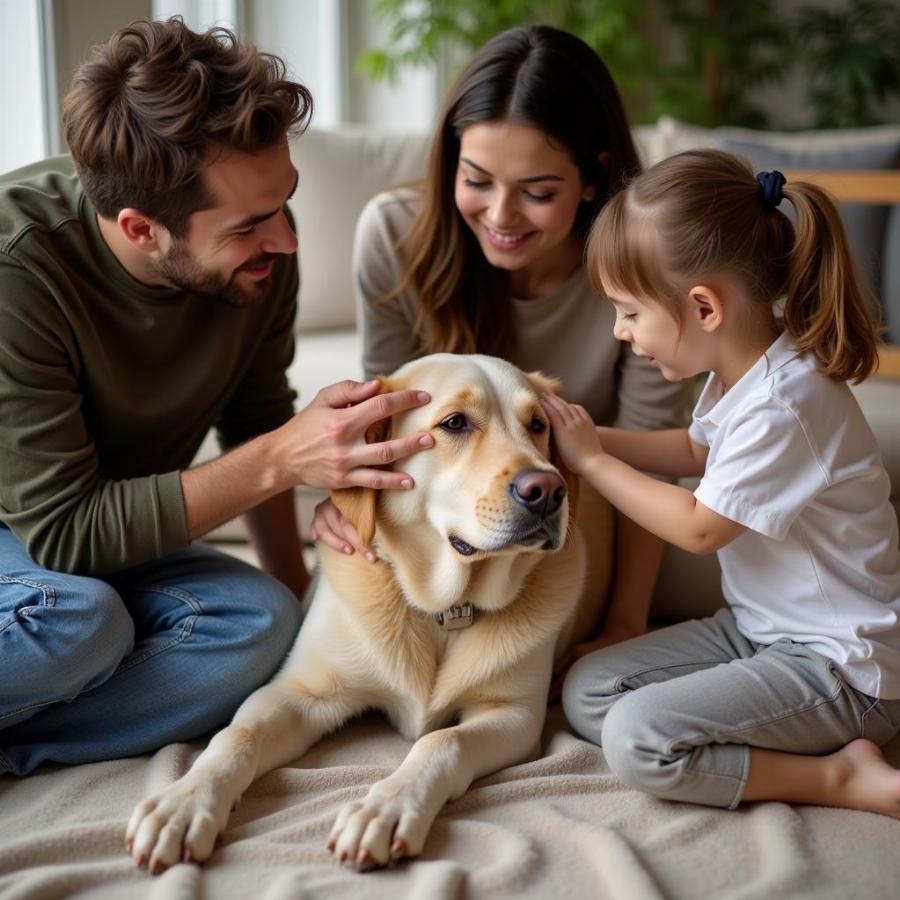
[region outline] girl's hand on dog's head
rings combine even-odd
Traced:
[[[569,403],[555,395],[547,393],[540,397],[551,423],[553,440],[565,464],[573,472],[582,475],[590,460],[605,452],[594,422],[583,406]]]

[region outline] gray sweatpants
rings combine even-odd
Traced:
[[[598,651],[580,659],[571,669],[563,687],[563,705],[570,724],[584,737],[602,747],[612,773],[631,786],[663,798],[734,809],[740,801],[748,773],[751,746],[808,755],[828,754],[861,735],[881,746],[900,729],[900,700],[877,700],[845,684],[832,662],[804,645],[785,639],[770,645],[754,644],[738,631],[732,611],[723,608],[710,618],[685,622]]]

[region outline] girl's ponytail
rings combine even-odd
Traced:
[[[792,204],[796,212],[795,240],[789,259],[783,314],[785,326],[800,351],[813,351],[820,362],[823,372],[836,380],[861,382],[878,367],[877,332],[866,303],[858,274],[850,253],[840,214],[827,193],[817,186],[804,182],[787,182],[782,193]]]
[[[797,349],[814,353],[823,372],[836,380],[861,382],[878,367],[877,328],[871,317],[837,208],[825,190],[805,182],[787,182],[779,171],[755,174],[746,160],[720,150],[700,149],[673,155],[645,171],[607,203],[593,227],[587,247],[587,265],[593,285],[600,293],[616,289],[662,303],[679,318],[683,299],[697,282],[726,272],[738,278],[752,303],[763,304],[777,317],[780,313]],[[789,199],[796,210],[796,227],[779,208],[782,199]],[[783,311],[776,308],[784,298]]]

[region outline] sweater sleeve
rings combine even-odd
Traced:
[[[415,310],[407,299],[401,296],[385,301],[383,297],[398,286],[402,278],[401,260],[396,245],[411,222],[412,215],[407,206],[396,194],[381,194],[371,200],[360,215],[355,233],[353,253],[353,275],[358,313],[363,339],[363,369],[365,378],[391,373],[409,360],[421,355],[420,342],[414,331]]]
[[[180,475],[177,471],[113,481],[101,476],[97,452],[86,425],[75,341],[65,317],[41,282],[15,263],[0,258],[0,520],[16,534],[36,562],[48,569],[90,575],[105,573],[165,555],[188,544]]]

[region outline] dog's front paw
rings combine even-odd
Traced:
[[[380,782],[372,787],[365,799],[346,804],[341,810],[326,844],[340,862],[352,861],[361,872],[385,865],[402,858],[420,855],[433,818],[425,813],[422,806],[409,790],[392,788],[385,782]]]
[[[188,775],[161,792],[142,801],[133,812],[126,830],[126,846],[137,865],[156,875],[180,861],[203,862],[211,855],[218,835],[223,831],[230,812],[231,803],[209,783],[198,783]]]

